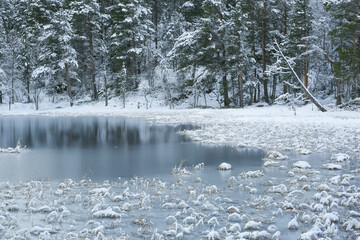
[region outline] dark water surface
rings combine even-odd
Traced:
[[[19,154],[8,154],[0,153],[0,181],[37,180],[49,179],[54,180],[62,180],[68,177],[78,181],[85,176],[95,180],[115,179],[119,177],[147,176],[157,176],[168,175],[173,167],[179,164],[182,159],[186,159],[185,166],[191,169],[193,165],[204,162],[206,167],[215,169],[222,162],[232,163],[234,169],[245,170],[258,168],[262,163],[263,151],[244,149],[240,150],[228,147],[214,147],[191,142],[177,132],[183,129],[191,129],[195,127],[188,125],[181,125],[176,127],[152,125],[147,124],[144,120],[134,119],[127,119],[116,117],[63,117],[8,116],[0,118],[0,148],[15,147],[19,139],[26,150]]]

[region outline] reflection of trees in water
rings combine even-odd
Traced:
[[[57,148],[70,147],[83,147],[81,148],[104,146],[116,147],[137,145],[145,143],[152,144],[159,142],[166,142],[179,139],[175,132],[175,128],[167,126],[160,127],[158,126],[148,126],[139,122],[122,119],[94,118],[64,118],[22,117],[20,118],[9,118],[5,121],[0,120],[0,132],[2,137],[0,137],[0,147],[5,146],[14,146],[19,138],[23,145],[30,147],[53,147]]]

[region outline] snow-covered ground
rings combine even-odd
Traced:
[[[102,115],[146,118],[150,123],[165,124],[191,123],[200,126],[198,130],[181,132],[195,141],[211,144],[222,144],[237,147],[251,147],[269,150],[260,169],[252,172],[224,171],[227,181],[227,185],[213,185],[202,180],[202,174],[219,170],[202,167],[177,172],[163,179],[153,179],[136,178],[98,184],[85,180],[81,182],[66,180],[62,183],[47,182],[5,183],[0,184],[0,237],[22,239],[34,238],[49,239],[120,239],[125,238],[182,239],[320,239],[360,239],[360,170],[359,166],[360,142],[360,112],[332,111],[321,113],[312,104],[296,109],[287,106],[253,107],[242,109],[166,109],[160,106],[147,110],[135,104],[124,109],[115,101],[106,108],[101,103],[70,107],[48,105],[46,109],[37,112],[23,105],[15,105],[10,113],[4,105],[0,106],[0,114],[37,114],[55,116]]]
[[[27,115],[31,114],[57,116],[101,115],[110,116],[121,116],[135,118],[143,118],[158,124],[174,124],[189,123],[200,126],[199,130],[182,132],[193,140],[205,143],[227,145],[237,147],[247,147],[286,151],[294,151],[304,154],[312,152],[345,152],[351,155],[359,154],[360,148],[360,112],[356,112],[333,110],[322,114],[314,105],[310,104],[306,106],[297,108],[286,106],[249,107],[244,109],[169,109],[157,103],[150,109],[145,109],[143,105],[138,110],[136,100],[124,109],[119,101],[111,101],[106,108],[102,102],[81,105],[70,108],[67,103],[53,104],[47,104],[44,110],[35,111],[32,105],[13,105],[12,110],[8,111],[6,105],[0,105],[0,115]]]

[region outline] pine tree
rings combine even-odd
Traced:
[[[291,22],[291,26],[289,38],[290,40],[291,56],[296,57],[296,65],[295,70],[297,71],[298,75],[303,77],[305,87],[308,88],[309,84],[310,58],[312,50],[312,44],[313,40],[312,33],[312,22],[313,18],[312,15],[312,11],[309,5],[309,0],[295,0],[294,11]]]
[[[120,0],[117,4],[113,6],[110,13],[113,21],[111,40],[112,42],[111,55],[111,59],[113,66],[113,72],[120,72],[124,62],[127,69],[128,76],[130,77],[131,83],[131,87],[135,90],[138,86],[138,76],[141,72],[141,67],[143,67],[141,60],[146,59],[146,51],[150,41],[152,40],[152,35],[154,32],[151,20],[151,11],[146,5],[143,0]]]
[[[90,88],[92,92],[91,97],[93,101],[98,99],[98,94],[96,78],[96,73],[97,69],[95,56],[100,54],[96,54],[99,46],[99,38],[101,34],[100,32],[101,18],[100,6],[97,0],[78,0],[72,2],[71,6],[74,12],[75,17],[74,17],[77,27],[78,35],[82,36],[86,41],[87,54],[88,58],[87,62],[89,67],[91,77]],[[85,27],[83,26],[85,22]]]
[[[46,82],[47,87],[50,92],[55,92],[57,86],[65,85],[67,90],[70,106],[73,106],[72,80],[77,80],[77,74],[75,70],[78,66],[77,57],[77,53],[73,47],[72,42],[75,37],[71,24],[72,20],[73,12],[61,3],[53,13],[53,16],[49,23],[43,26],[42,35],[40,39],[43,46],[42,51],[39,56],[40,66],[34,70],[33,75],[34,78],[43,78]]]
[[[238,91],[233,97],[237,96],[239,105],[242,109],[244,106],[244,83],[246,86],[253,85],[251,78],[250,70],[251,66],[249,56],[251,56],[250,48],[247,44],[246,40],[247,34],[248,29],[245,24],[248,20],[246,15],[243,14],[241,3],[237,2],[231,9],[231,17],[229,21],[228,51],[228,57],[227,63],[230,67],[229,66],[229,70],[233,78],[237,79],[237,87]]]
[[[352,0],[348,1],[331,2],[326,4],[331,11],[335,19],[336,27],[331,32],[333,43],[337,47],[338,57],[335,63],[335,77],[340,79],[349,86],[349,90],[346,95],[348,101],[350,98],[354,99],[360,95],[360,17],[359,19],[360,3],[357,1]]]

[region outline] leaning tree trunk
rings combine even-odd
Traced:
[[[322,112],[326,112],[328,110],[320,104],[317,100],[309,91],[305,86],[304,84],[300,79],[294,70],[291,66],[289,62],[285,56],[284,55],[280,48],[280,47],[276,41],[275,43],[281,56],[285,61],[289,68],[300,85],[302,89],[307,96]]]

